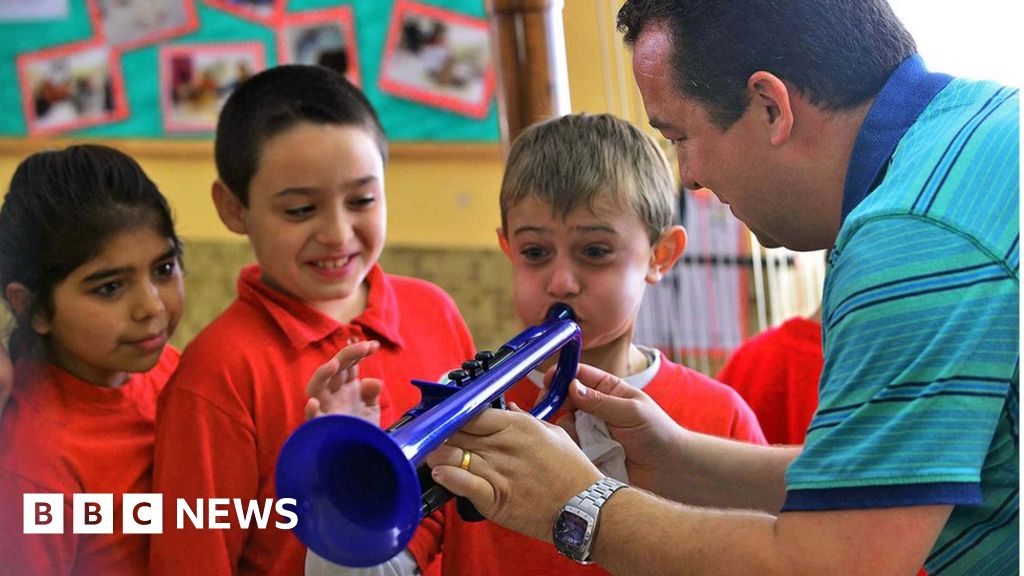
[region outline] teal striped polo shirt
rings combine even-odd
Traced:
[[[820,404],[808,431],[805,448],[788,470],[785,510],[837,510],[948,504],[955,508],[925,565],[930,574],[1017,574],[1019,557],[1019,400],[1019,97],[1015,89],[931,74],[917,55],[898,68],[875,101],[855,144],[844,194],[843,222],[832,253],[824,292],[823,321],[825,363],[820,384]]]

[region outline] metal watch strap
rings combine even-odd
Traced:
[[[617,490],[627,487],[627,485],[611,477],[603,477],[586,489],[569,500],[563,508],[575,507],[589,515],[593,520],[594,526],[584,546],[586,550],[585,556],[581,558],[572,558],[576,561],[585,564],[590,564],[590,548],[597,532],[600,510],[606,502]]]
[[[569,500],[567,504],[574,505],[588,512],[596,519],[600,509],[610,496],[619,489],[627,486],[627,485],[611,477],[603,477],[586,489]]]

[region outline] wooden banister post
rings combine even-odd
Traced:
[[[497,67],[497,93],[503,143],[506,149],[524,128],[538,121],[570,112],[569,92],[562,21],[563,0],[486,0]]]

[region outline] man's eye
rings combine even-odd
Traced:
[[[356,198],[349,201],[349,205],[356,209],[362,208],[366,208],[374,205],[376,201],[376,197],[372,195],[365,196]]]

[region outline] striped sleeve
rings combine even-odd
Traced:
[[[928,504],[981,504],[981,471],[1007,403],[1018,360],[1018,287],[1015,272],[1007,268],[1004,259],[979,247],[975,241],[949,228],[922,217],[904,214],[877,217],[861,224],[851,240],[836,248],[825,294],[826,361],[822,377],[819,408],[809,428],[804,451],[788,470],[786,510],[858,509]]]

